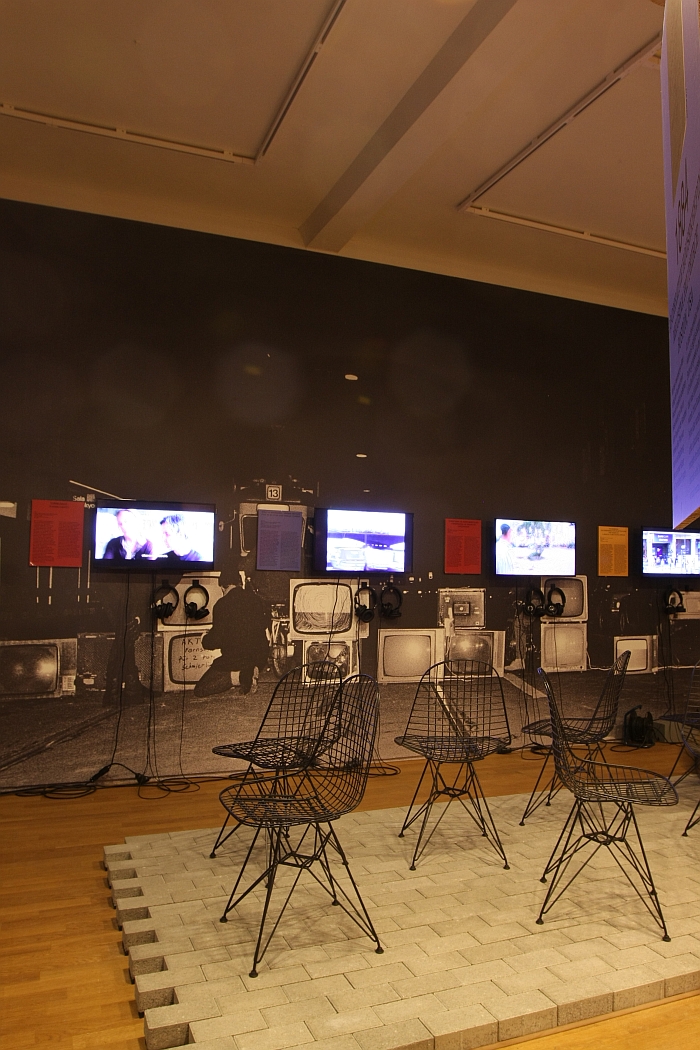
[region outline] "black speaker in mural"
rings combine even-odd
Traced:
[[[77,662],[76,687],[79,692],[103,692],[107,684],[107,667],[115,636],[113,632],[79,634],[77,640]],[[163,636],[159,633],[141,632],[135,640],[135,657],[140,683],[158,693],[163,690]]]

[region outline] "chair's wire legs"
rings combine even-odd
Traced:
[[[261,883],[265,884],[266,892],[250,977],[258,976],[258,965],[264,956],[277,929],[303,872],[307,871],[331,898],[332,904],[340,907],[375,943],[378,955],[384,951],[349,866],[348,861],[332,825],[312,822],[305,824],[295,845],[291,842],[290,829],[286,827],[268,828],[268,848],[267,867],[241,894],[236,894],[257,839],[262,829],[257,829],[221,918],[220,922],[228,922],[228,913]],[[296,868],[296,875],[273,921],[269,918],[277,873],[280,866]],[[349,894],[333,873],[328,855],[329,845],[345,868],[355,900]],[[320,875],[314,869],[315,864],[320,868]]]
[[[687,836],[689,831],[700,822],[700,799],[689,819],[683,832],[683,836]]]
[[[640,899],[661,929],[665,942],[670,940],[632,804],[628,802],[611,802],[611,817],[606,817],[603,805],[576,799],[540,880],[545,883],[549,874],[553,875],[536,922],[543,925],[544,917],[593,858],[601,847],[605,846]],[[593,849],[571,875],[567,873],[574,857],[588,844],[593,845]],[[636,850],[629,840],[632,829],[636,838]]]
[[[553,754],[550,746],[547,751],[535,785],[527,803],[520,822],[520,826],[524,826],[526,819],[530,816],[542,805],[550,806],[552,801],[563,787],[555,769],[545,787],[539,788]]]
[[[507,857],[476,772],[471,762],[464,762],[459,765],[451,782],[447,781],[442,773],[442,764],[428,758],[399,835],[402,838],[406,830],[417,821],[422,821],[409,870],[415,870],[417,862],[421,857],[454,800],[458,800],[481,832],[489,841],[504,862],[504,868],[509,869]],[[428,797],[422,804],[414,809],[417,795],[424,778],[430,771],[431,781]],[[426,831],[433,806],[441,798],[447,799],[447,803],[427,835]]]
[[[235,822],[233,827],[225,835],[224,833],[228,824],[232,814],[228,813],[215,841],[210,854],[210,858],[215,858],[217,849],[219,849],[230,837],[237,829],[241,824],[237,821]]]

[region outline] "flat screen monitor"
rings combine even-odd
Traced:
[[[495,570],[497,575],[514,576],[543,576],[548,575],[575,576],[575,523],[564,521],[545,521],[508,518],[497,518],[495,522]]]
[[[333,574],[387,573],[398,574],[412,571],[413,514],[400,512],[316,508],[315,515],[314,567],[316,571]]]
[[[146,501],[105,501],[97,501],[94,523],[92,554],[94,569],[98,571],[185,572],[189,574],[201,570],[211,570],[214,566],[215,507],[207,504],[173,503]]]
[[[673,576],[691,576],[700,574],[700,533],[693,532],[642,530],[642,572],[646,575]]]

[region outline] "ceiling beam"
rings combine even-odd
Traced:
[[[458,212],[470,209],[476,200],[494,186],[555,135],[568,125],[594,102],[641,64],[650,58],[660,49],[663,35],[659,33],[631,56],[621,65],[610,73],[589,92],[513,157],[456,205]]]
[[[474,5],[372,137],[301,227],[300,232],[306,245],[320,250],[339,251],[353,235],[393,194],[464,119],[465,107],[460,75],[470,59],[516,4],[518,0],[477,0]]]

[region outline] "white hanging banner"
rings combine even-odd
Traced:
[[[700,260],[698,254],[700,191],[700,6],[698,0],[666,0],[661,70],[668,284],[671,397],[673,512],[673,528],[682,528],[700,516]]]

